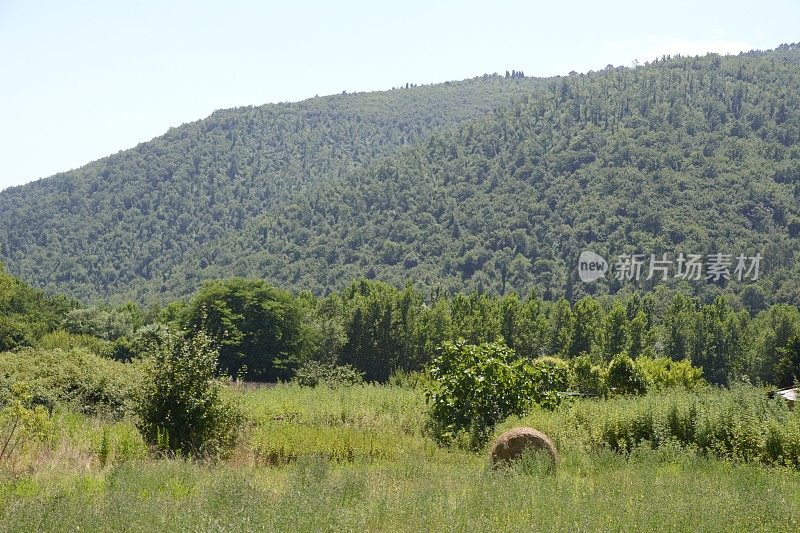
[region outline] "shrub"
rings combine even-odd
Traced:
[[[70,333],[91,335],[106,340],[113,341],[132,332],[133,328],[129,317],[122,313],[114,311],[107,311],[94,307],[74,309],[67,313],[62,323],[63,329]]]
[[[545,377],[547,370],[543,368],[535,368],[515,356],[514,351],[500,343],[486,343],[479,345],[470,345],[461,340],[454,343],[446,341],[438,350],[429,370],[433,381],[426,392],[429,409],[427,430],[439,444],[449,444],[466,440],[465,444],[472,448],[478,448],[484,444],[497,423],[511,415],[521,415],[534,401],[552,406],[559,400],[553,392],[542,390],[549,377]]]
[[[136,398],[135,409],[139,418],[138,425],[146,441],[160,452],[169,452],[197,457],[205,457],[222,455],[233,447],[242,419],[239,409],[223,397],[223,382],[216,377],[218,353],[212,346],[208,337],[202,332],[198,332],[188,339],[177,333],[169,333],[162,344],[155,349],[147,362],[143,384]]]
[[[331,388],[337,388],[343,386],[355,385],[363,383],[363,374],[355,370],[349,365],[339,366],[312,360],[305,363],[297,370],[292,381],[301,386],[315,387],[321,385],[327,386]]]
[[[604,370],[601,366],[593,364],[590,355],[580,355],[572,360],[572,373],[574,381],[574,387],[581,393],[600,396],[604,396],[607,392],[606,379]]]
[[[88,334],[73,334],[63,330],[58,330],[53,332],[46,334],[36,343],[37,347],[47,350],[61,349],[66,350],[85,349],[96,355],[103,357],[111,357],[113,350],[113,346],[110,342]]]
[[[46,410],[41,406],[32,405],[32,399],[28,385],[23,382],[18,382],[12,387],[11,396],[7,404],[0,411],[0,465],[8,465],[12,463],[16,452],[30,442],[40,442],[46,439],[52,430],[52,423]]]
[[[120,417],[126,412],[131,390],[137,387],[139,374],[136,367],[101,358],[83,349],[51,350],[28,348],[16,352],[0,354],[0,405],[8,402],[12,396],[11,391],[16,383],[23,382],[28,383],[32,403],[51,409],[62,403],[85,414],[102,414]]]
[[[113,358],[120,361],[128,361],[140,359],[146,356],[147,353],[151,352],[164,342],[168,332],[166,326],[159,324],[152,324],[139,329],[132,335],[118,338],[113,345],[112,354]]]
[[[533,360],[530,366],[534,373],[537,387],[542,393],[547,392],[562,392],[566,391],[570,388],[570,384],[574,381],[569,363],[560,358],[547,356],[543,356]]]
[[[688,360],[675,361],[666,357],[660,357],[654,358],[643,356],[636,359],[635,364],[645,378],[647,388],[662,389],[672,387],[682,387],[690,390],[696,388],[704,383],[702,376],[702,368],[692,366]]]
[[[643,374],[630,357],[625,353],[621,353],[613,357],[608,367],[607,384],[611,392],[617,394],[641,394],[647,391],[647,383]]]
[[[21,347],[31,345],[31,335],[28,327],[24,324],[10,317],[0,315],[0,352],[11,350]]]

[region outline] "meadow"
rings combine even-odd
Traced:
[[[229,458],[212,462],[153,457],[132,422],[57,408],[52,417],[52,431],[44,442],[26,446],[0,472],[0,531],[342,531],[523,531],[580,530],[629,531],[640,530],[709,531],[754,530],[797,531],[800,527],[800,471],[788,461],[767,463],[771,429],[777,422],[788,433],[781,442],[789,447],[800,430],[800,417],[754,388],[707,389],[697,392],[665,391],[608,400],[577,399],[551,411],[537,408],[522,418],[507,419],[495,432],[521,424],[543,429],[556,443],[563,459],[553,474],[537,456],[527,457],[511,468],[491,470],[486,449],[475,452],[440,447],[424,435],[425,399],[422,390],[410,386],[360,385],[332,389],[285,384],[269,387],[229,387],[228,392],[246,415],[246,428]],[[710,434],[725,435],[724,421],[742,426],[745,420],[755,428],[727,450],[715,440],[704,447],[669,434],[675,412],[695,412],[694,425]]]

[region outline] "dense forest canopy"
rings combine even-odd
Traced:
[[[666,286],[693,292],[709,303],[720,293],[734,293],[751,304],[800,303],[800,268],[795,263],[800,232],[800,48],[790,44],[776,50],[722,57],[664,58],[636,68],[608,68],[599,72],[542,80],[509,75],[375,93],[330,96],[296,103],[221,111],[204,120],[171,130],[165,136],[71,172],[0,193],[0,236],[3,257],[12,272],[35,285],[90,300],[105,297],[161,302],[194,292],[204,281],[233,275],[264,278],[280,286],[320,294],[343,287],[361,275],[402,286],[411,279],[422,290],[536,293],[548,300],[651,289],[656,282],[624,283],[610,277],[587,285],[578,279],[575,266],[579,253],[588,248],[611,260],[621,253],[762,254],[764,272],[756,282],[691,283],[670,277]]]

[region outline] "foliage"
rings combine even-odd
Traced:
[[[186,328],[193,332],[204,331],[219,348],[219,367],[233,377],[245,373],[250,380],[272,381],[289,378],[300,361],[306,340],[303,335],[303,310],[290,293],[276,288],[261,280],[232,279],[207,283],[194,297],[185,317]]]
[[[10,465],[19,449],[29,443],[41,442],[49,436],[52,430],[52,423],[46,410],[40,405],[32,405],[32,396],[26,383],[22,382],[15,382],[11,388],[10,397],[6,404],[0,407],[0,466]]]
[[[134,333],[128,336],[118,338],[113,345],[113,350],[110,356],[119,361],[129,361],[141,359],[164,342],[169,332],[168,327],[158,323],[154,323],[140,328]]]
[[[363,375],[349,366],[333,365],[311,360],[302,365],[295,373],[292,381],[301,386],[314,387],[322,385],[332,388],[337,388],[343,386],[354,385],[363,383]]]
[[[605,396],[607,392],[606,378],[606,374],[605,370],[602,366],[593,364],[591,357],[585,354],[577,357],[571,361],[572,367],[572,374],[574,377],[574,386],[577,391],[581,393],[596,396]]]
[[[554,391],[546,387],[558,381],[559,376],[547,362],[534,368],[524,360],[516,357],[514,351],[503,344],[495,342],[472,345],[461,340],[454,342],[444,342],[428,369],[433,381],[426,393],[429,409],[428,431],[440,444],[450,444],[466,437],[468,447],[477,448],[483,445],[497,423],[511,415],[520,415],[536,402],[548,405],[556,405],[558,398]]]
[[[350,364],[365,374],[365,380],[385,382],[396,369],[418,369],[424,362],[427,355],[415,349],[419,346],[415,341],[413,328],[416,315],[420,308],[421,300],[420,295],[409,286],[403,292],[382,283],[370,283],[363,279],[352,283],[344,292],[342,302],[345,319],[346,342],[342,348],[341,363]]]
[[[648,384],[645,375],[627,353],[618,354],[610,361],[607,372],[607,385],[611,393],[624,395],[627,394],[641,394],[646,392]]]
[[[109,341],[113,341],[123,336],[132,334],[134,327],[130,317],[126,314],[114,311],[108,311],[95,307],[73,309],[68,312],[64,318],[62,328],[68,332],[74,334],[84,334],[94,336]]]
[[[602,328],[602,346],[605,359],[608,361],[612,360],[615,355],[622,353],[629,353],[631,346],[631,332],[632,322],[628,320],[626,309],[618,299],[610,311],[606,314]]]
[[[105,359],[80,348],[68,349],[50,349],[28,348],[17,352],[0,354],[0,405],[8,403],[12,397],[11,392],[17,383],[26,383],[31,400],[34,405],[40,405],[50,410],[59,405],[67,406],[86,414],[102,414],[120,418],[127,412],[129,395],[138,385],[139,377],[138,368]]]
[[[7,273],[4,265],[0,261],[0,352],[33,345],[43,335],[55,329],[64,315],[74,304],[63,297],[48,296],[41,291],[31,288],[20,280],[11,276]]]
[[[163,343],[150,355],[141,388],[137,392],[134,409],[138,417],[139,428],[147,442],[161,452],[171,452],[197,457],[212,457],[227,454],[235,443],[242,420],[239,410],[224,394],[222,382],[216,378],[218,353],[212,346],[210,338],[201,331],[187,338],[176,333],[169,334]]]
[[[560,358],[547,356],[542,356],[530,362],[530,368],[535,379],[535,385],[537,389],[543,393],[550,392],[564,392],[569,390],[571,384],[575,381],[572,370],[568,362]]]
[[[13,350],[20,347],[32,345],[31,335],[27,327],[23,324],[11,318],[0,315],[0,352],[5,351]]]
[[[682,387],[689,390],[697,388],[703,384],[702,373],[702,368],[694,367],[688,360],[674,361],[666,357],[653,358],[642,356],[635,360],[636,367],[641,371],[647,384],[647,389],[661,389],[675,387]]]
[[[86,350],[98,356],[107,358],[112,355],[114,348],[114,344],[103,339],[87,334],[77,334],[69,333],[63,330],[56,330],[41,337],[35,346],[44,350],[53,350],[60,349],[65,351],[76,350]]]

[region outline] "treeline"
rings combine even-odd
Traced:
[[[324,297],[281,290],[262,280],[235,278],[206,283],[191,299],[175,301],[167,306],[142,309],[132,303],[113,308],[84,307],[60,297],[49,297],[4,273],[0,274],[0,352],[31,345],[46,348],[85,347],[105,357],[126,361],[142,357],[170,330],[207,333],[219,349],[221,371],[255,381],[290,380],[299,367],[311,360],[331,365],[351,365],[369,381],[386,382],[394,372],[423,370],[443,343],[460,339],[471,345],[501,341],[520,357],[532,359],[550,355],[570,360],[585,355],[594,363],[607,363],[619,354],[686,360],[703,369],[705,380],[725,386],[738,379],[789,387],[800,375],[800,312],[797,307],[781,303],[753,313],[735,298],[721,296],[708,303],[669,289],[619,296],[584,297],[572,305],[566,300],[547,301],[534,294],[522,298],[512,292],[501,296],[475,293],[450,295],[436,290],[425,293],[409,284],[401,289],[379,281],[361,279]]]
[[[432,359],[435,349],[444,342],[463,338],[469,345],[500,340],[522,357],[533,359],[549,355],[570,359],[586,354],[595,362],[607,362],[621,352],[632,356],[665,356],[676,361],[687,360],[703,369],[706,380],[723,386],[740,379],[789,387],[800,374],[800,313],[795,306],[779,304],[752,315],[735,300],[720,296],[706,305],[684,294],[665,291],[622,297],[584,297],[572,306],[565,298],[551,303],[533,295],[522,298],[513,293],[497,296],[476,293],[449,295],[435,292],[424,294],[410,285],[401,290],[379,281],[360,280],[321,299],[305,292],[295,297],[262,281],[234,279],[207,284],[187,306],[172,315],[187,328],[203,328],[223,345],[221,362],[232,375],[247,366],[250,377],[267,380],[288,379],[296,367],[308,359],[353,366],[371,381],[386,382],[393,372],[420,370]]]

